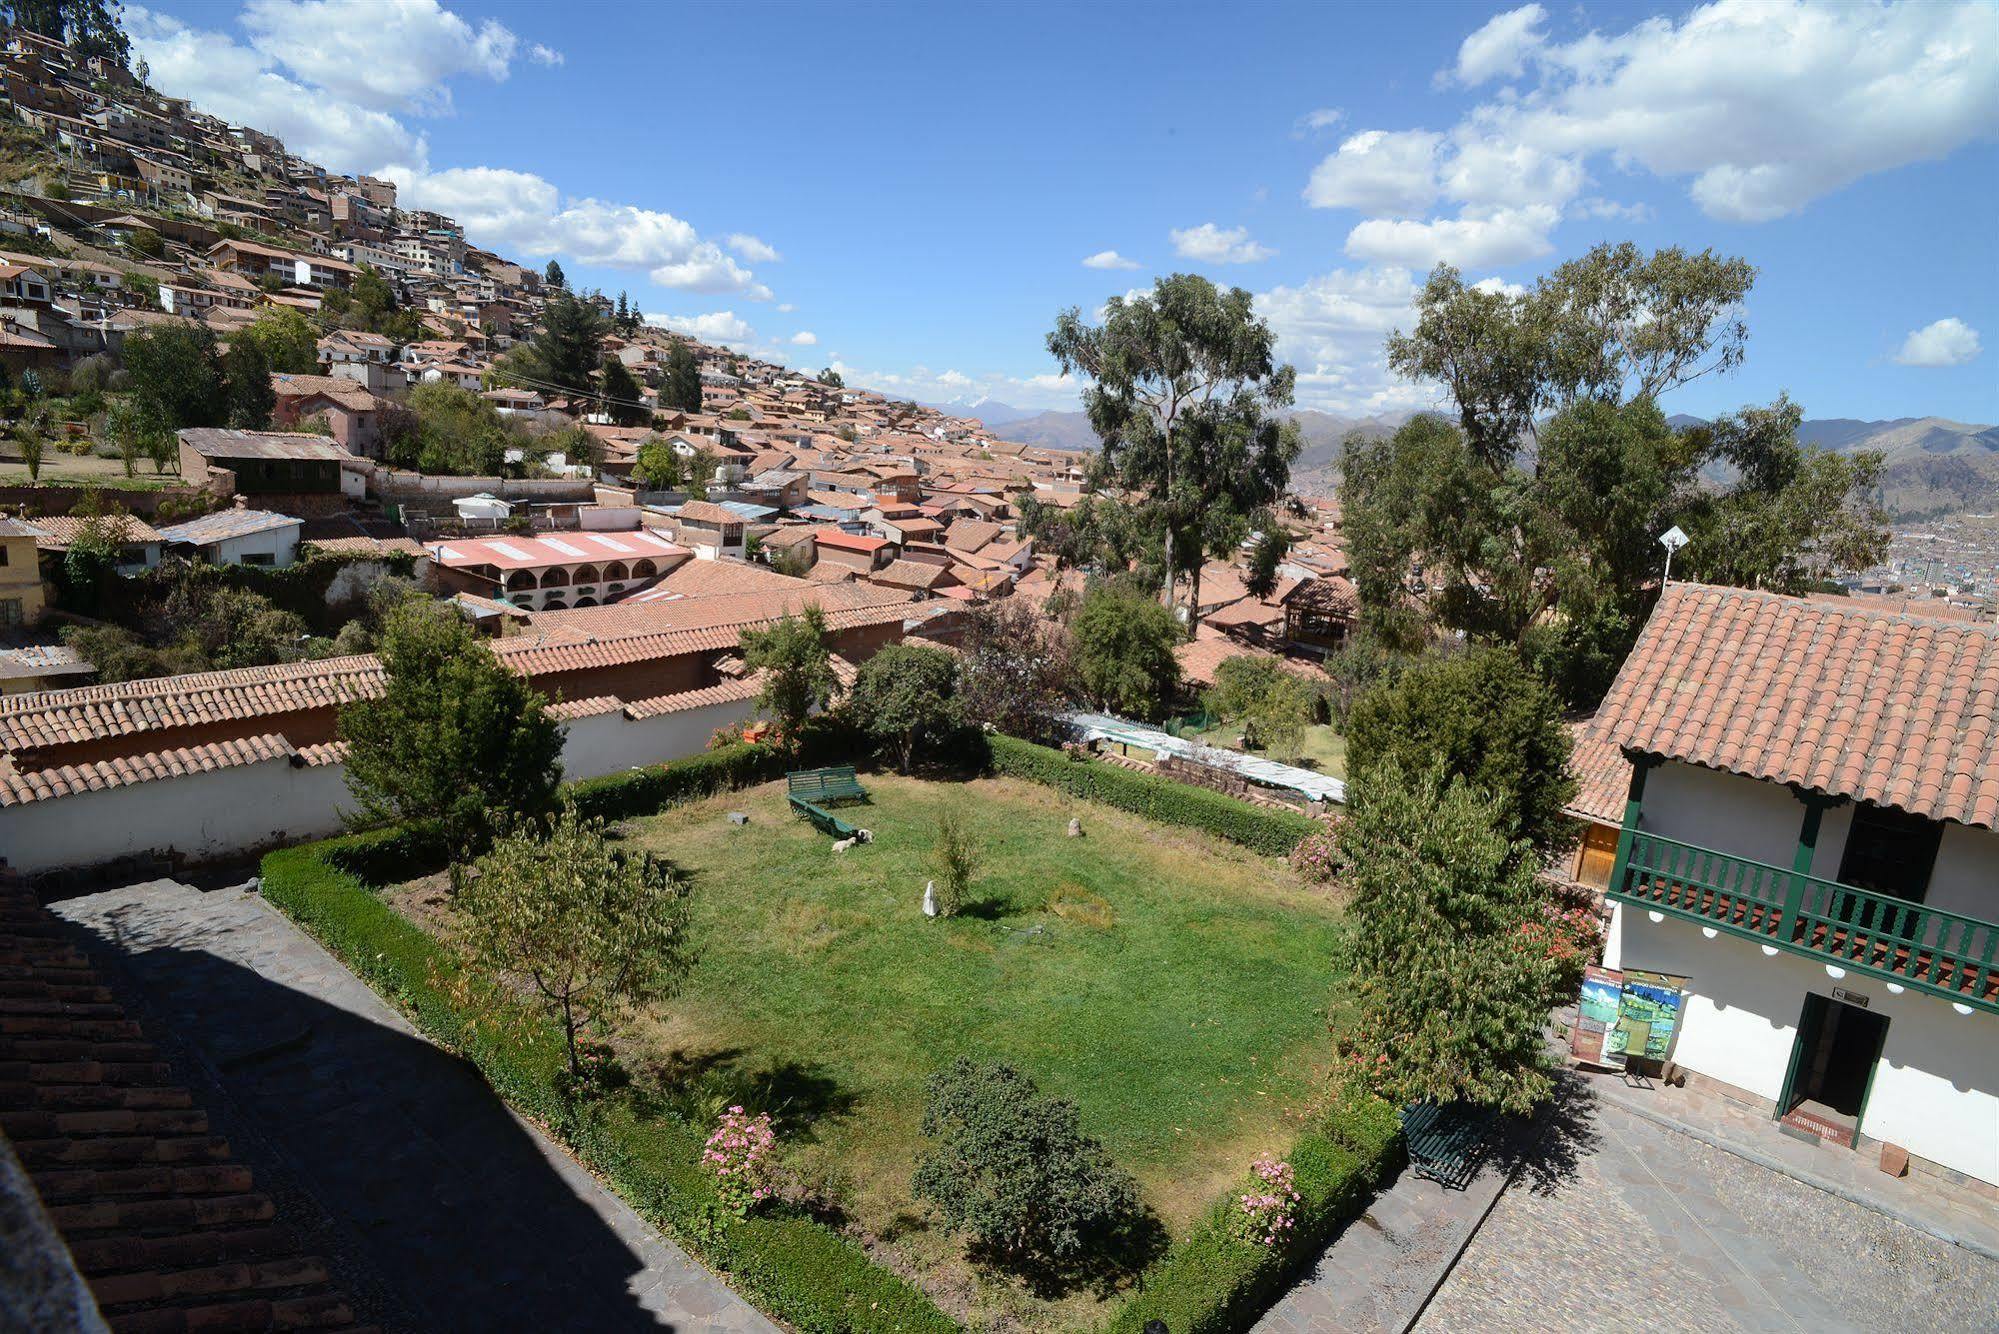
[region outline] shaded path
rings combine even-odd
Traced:
[[[234,889],[205,892],[168,880],[57,902],[51,910],[87,931],[86,945],[117,952],[152,1023],[186,1040],[242,1115],[283,1160],[283,1167],[358,1240],[365,1260],[425,1329],[563,1328],[764,1331],[775,1327],[541,1136],[507,1110],[473,1066],[423,1040],[357,978],[257,896]]]

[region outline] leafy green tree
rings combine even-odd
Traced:
[[[651,409],[644,405],[641,386],[619,359],[613,355],[604,358],[602,370],[603,394],[606,410],[616,424],[623,426],[643,425],[651,420]]]
[[[268,362],[262,343],[255,340],[233,340],[226,362],[226,384],[228,403],[228,424],[237,429],[260,430],[267,429],[277,402]]]
[[[1042,1097],[1031,1078],[1002,1061],[979,1064],[962,1057],[930,1078],[921,1130],[937,1144],[920,1159],[911,1184],[914,1194],[936,1206],[949,1233],[968,1232],[980,1248],[1011,1264],[1072,1264],[1119,1232],[1141,1208],[1135,1181],[1115,1165],[1101,1144],[1082,1130],[1076,1107],[1069,1101]]]
[[[246,341],[260,345],[271,372],[297,375],[316,374],[319,368],[317,356],[318,330],[302,312],[288,307],[270,307],[260,311],[253,323],[231,335],[231,350]]]
[[[158,232],[149,228],[133,228],[127,235],[124,241],[124,249],[133,256],[143,259],[157,259],[164,253],[165,247],[164,242]]]
[[[570,1078],[582,1075],[578,1034],[622,1011],[676,995],[691,965],[687,885],[665,864],[644,853],[625,853],[607,841],[601,821],[584,819],[567,806],[547,830],[529,826],[502,837],[479,862],[479,873],[456,894],[451,941],[462,964],[461,986],[468,1000],[507,994],[493,985],[499,977],[524,977],[533,987],[532,995],[561,1022]]]
[[[46,437],[37,423],[25,422],[16,426],[14,433],[17,448],[29,475],[31,484],[38,484],[46,449]]]
[[[109,516],[94,512],[85,517],[54,570],[58,600],[65,610],[88,616],[97,614],[116,576],[119,547],[113,533]]]
[[[502,472],[505,450],[516,441],[493,404],[476,393],[442,381],[423,383],[410,391],[405,404],[415,416],[417,425],[414,437],[404,433],[387,441],[388,460],[397,466],[418,468],[430,474],[491,476]]]
[[[545,304],[542,325],[527,346],[526,363],[541,382],[580,397],[595,395],[595,375],[602,363],[601,344],[605,330],[602,316],[587,302],[566,292],[560,292]]]
[[[700,412],[702,405],[702,391],[698,362],[689,344],[683,340],[676,340],[669,351],[660,398],[662,408],[673,411],[688,412]]]
[[[900,772],[908,774],[917,757],[955,735],[963,725],[964,714],[957,692],[957,662],[949,652],[935,647],[895,644],[881,648],[860,666],[846,704],[850,717],[886,752],[894,757]]]
[[[823,369],[817,377],[817,382],[823,386],[835,389],[844,389],[844,379],[841,373],[829,366]]]
[[[759,708],[775,720],[786,743],[796,738],[806,719],[815,711],[830,707],[840,687],[831,665],[823,610],[813,605],[797,615],[787,615],[765,627],[743,631],[740,647],[746,667],[766,674],[757,702]]]
[[[1067,704],[1073,673],[1068,635],[1062,627],[1035,614],[1025,598],[1013,597],[973,606],[967,614],[960,642],[959,696],[967,721],[1032,741],[1049,741],[1055,737],[1057,718]]]
[[[399,343],[415,341],[424,336],[422,317],[418,312],[401,306],[392,285],[371,265],[363,263],[349,290],[332,289],[323,294],[322,314],[337,328],[356,329],[379,334]]]
[[[1281,754],[1293,754],[1314,716],[1317,696],[1306,682],[1271,656],[1247,654],[1225,660],[1215,671],[1215,686],[1205,695],[1207,711],[1243,728],[1252,745]]]
[[[139,330],[125,340],[122,354],[135,402],[148,418],[168,430],[218,426],[224,423],[230,409],[224,374],[213,333],[207,327],[176,324]]]
[[[1183,640],[1182,629],[1170,610],[1144,597],[1111,588],[1094,588],[1087,594],[1071,625],[1077,682],[1096,707],[1145,720],[1163,717],[1179,690],[1180,672],[1175,650]]]
[[[522,676],[504,666],[454,612],[424,605],[407,605],[390,613],[380,650],[387,676],[381,694],[350,703],[341,710],[339,731],[350,745],[345,778],[358,807],[352,820],[361,826],[393,821],[420,821],[441,831],[456,866],[485,845],[495,831],[546,816],[555,808],[563,732],[545,710],[545,701]]]
[[[563,271],[557,260],[551,259],[548,263],[544,272],[544,284],[551,288],[560,289],[566,287],[566,279]]]
[[[1348,994],[1354,1012],[1341,1043],[1351,1068],[1394,1104],[1470,1102],[1520,1114],[1545,1098],[1551,1086],[1543,1034],[1558,972],[1544,950],[1533,945],[1529,928],[1540,919],[1543,895],[1532,848],[1505,835],[1509,819],[1502,800],[1434,768],[1412,775],[1390,760],[1348,780],[1346,811],[1338,835],[1349,899]]]
[[[1421,774],[1437,766],[1446,778],[1462,778],[1493,798],[1504,837],[1524,840],[1545,856],[1573,842],[1573,823],[1562,813],[1577,789],[1567,769],[1572,743],[1553,690],[1509,649],[1488,647],[1424,658],[1354,701],[1348,723],[1348,774],[1353,778],[1390,764],[1405,774]]]
[[[1244,583],[1251,596],[1261,599],[1269,597],[1276,589],[1279,578],[1279,567],[1289,554],[1290,538],[1274,521],[1266,516],[1262,530],[1252,550]]]
[[[662,439],[654,438],[643,441],[638,450],[631,476],[644,488],[650,490],[670,490],[679,487],[683,479],[682,460],[669,443]]]
[[[1292,402],[1296,371],[1275,361],[1275,334],[1253,309],[1251,294],[1239,287],[1222,292],[1203,276],[1180,274],[1158,280],[1152,293],[1109,299],[1101,326],[1090,326],[1074,308],[1060,315],[1047,343],[1064,372],[1087,377],[1083,402],[1101,446],[1094,465],[1099,474],[1151,511],[1161,531],[1164,602],[1172,606],[1175,580],[1188,574],[1194,605],[1199,605],[1199,570],[1207,553],[1230,550],[1242,538],[1250,514],[1282,497],[1301,443],[1295,425],[1274,415]]]
[[[966,905],[970,888],[981,859],[980,851],[958,810],[947,807],[939,816],[937,832],[933,841],[931,861],[935,871],[936,903],[939,916],[955,917]]]

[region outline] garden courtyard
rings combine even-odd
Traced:
[[[1133,1177],[1168,1235],[1179,1238],[1263,1151],[1284,1152],[1325,1087],[1341,913],[1330,895],[1279,861],[1010,778],[941,783],[869,774],[872,803],[840,810],[875,840],[845,852],[788,810],[781,781],[696,801],[615,828],[615,836],[674,862],[691,882],[693,967],[681,994],[621,1024],[611,1040],[632,1083],[627,1115],[659,1121],[663,1144],[705,1129],[732,1102],[772,1114],[786,1167],[829,1214],[963,1321],[1043,1328],[1095,1323],[1106,1308],[1091,1290],[1032,1298],[1021,1284],[966,1264],[962,1238],[945,1237],[910,1191],[912,1170],[928,1143],[920,1129],[927,1077],[960,1055],[1003,1059],[1079,1109],[1081,1123]],[[920,909],[941,815],[956,811],[979,856],[961,915],[931,920]],[[436,877],[392,894],[402,910],[434,927],[446,907]],[[1070,818],[1081,818],[1083,837],[1067,837]]]

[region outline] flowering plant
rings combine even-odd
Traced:
[[[770,1160],[776,1143],[768,1114],[747,1115],[741,1105],[730,1107],[706,1141],[701,1161],[715,1173],[718,1194],[724,1206],[739,1218],[747,1217],[750,1212],[774,1193],[774,1163]]]
[[[1522,924],[1518,933],[1519,942],[1531,952],[1543,954],[1555,968],[1557,989],[1565,994],[1580,980],[1584,967],[1599,958],[1603,942],[1602,923],[1596,913],[1587,906],[1562,907],[1551,903],[1544,905],[1539,918]]]
[[[1243,1239],[1267,1246],[1276,1246],[1288,1237],[1295,1222],[1295,1213],[1300,1197],[1294,1185],[1293,1170],[1288,1162],[1274,1159],[1266,1154],[1259,1157],[1251,1166],[1253,1181],[1250,1188],[1239,1196],[1231,1218],[1234,1232]]]
[[[1342,860],[1335,830],[1328,825],[1301,839],[1290,854],[1290,865],[1295,872],[1311,883],[1322,884],[1332,881],[1340,869]]]

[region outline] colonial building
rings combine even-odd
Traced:
[[[1628,793],[1607,888],[1613,912],[1605,965],[1682,976],[1686,999],[1671,1059],[1807,1134],[1859,1149],[1890,1143],[1943,1168],[1999,1185],[1999,678],[1999,628],[1737,589],[1669,584],[1593,723],[1627,763]]]

